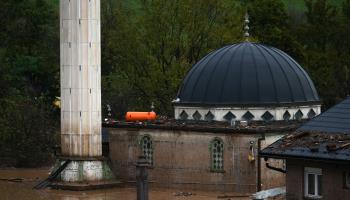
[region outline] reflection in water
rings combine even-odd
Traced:
[[[42,179],[48,177],[49,169],[11,169],[9,170],[0,170],[0,180],[4,179],[23,178],[23,182],[18,182],[0,181],[0,200],[136,200],[136,188],[118,188],[98,190],[80,192],[72,191],[57,190],[53,189],[33,190],[32,187]],[[217,200],[217,195],[224,195],[219,193],[197,192],[193,196],[183,197],[174,195],[178,190],[170,190],[162,189],[160,190],[151,190],[149,199],[154,200],[181,200],[185,198],[187,200]],[[247,200],[250,198],[230,198],[233,200]]]
[[[65,196],[61,198],[63,199],[61,200],[82,200],[80,199],[89,200],[102,200],[106,199],[104,197],[92,196],[86,197],[88,198],[82,197],[75,197],[69,196]]]

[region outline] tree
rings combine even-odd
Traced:
[[[241,17],[242,13],[232,1],[224,1],[206,0],[202,1],[186,0],[167,1],[163,0],[141,1],[139,7],[133,11],[125,4],[117,4],[114,13],[116,18],[105,16],[105,20],[112,19],[112,29],[106,37],[104,49],[109,53],[103,58],[108,61],[108,68],[112,70],[104,78],[107,82],[108,89],[104,89],[105,99],[112,103],[115,97],[120,104],[122,98],[127,99],[128,104],[121,112],[130,109],[150,110],[151,102],[154,102],[158,112],[165,115],[172,115],[171,100],[175,98],[177,91],[184,76],[191,66],[209,52],[226,44],[234,42],[241,38]],[[105,9],[112,4],[105,4]],[[126,87],[117,87],[118,84]]]
[[[297,40],[291,30],[290,17],[287,12],[284,3],[280,0],[251,0],[248,4],[248,11],[251,19],[250,21],[251,33],[252,37],[256,38],[259,42],[263,43],[282,49],[292,56],[298,60],[301,60],[303,57],[300,43]]]
[[[47,157],[51,151],[50,145],[53,145],[57,128],[57,124],[59,113],[51,108],[51,102],[59,92],[59,66],[58,7],[52,0],[22,0],[12,1],[0,0],[1,5],[0,12],[0,20],[1,24],[0,31],[0,75],[2,86],[0,100],[0,158],[9,157],[15,160],[16,166],[32,165],[35,164],[40,165]]]
[[[304,43],[305,59],[304,63],[312,78],[316,85],[326,107],[327,108],[333,105],[350,93],[349,80],[349,60],[348,56],[349,50],[349,39],[348,32],[349,24],[343,18],[336,7],[332,5],[326,0],[304,0],[307,8],[305,15],[307,20],[300,29],[299,38]],[[345,3],[343,8],[346,9]]]

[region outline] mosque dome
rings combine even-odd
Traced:
[[[308,75],[297,62],[281,50],[260,44],[247,42],[226,46],[209,54],[194,65],[185,78],[178,94],[181,104],[202,105],[206,105],[253,106],[277,105],[292,104],[301,104],[319,102],[319,98],[313,83]]]
[[[260,109],[259,115],[268,111],[268,115],[275,119],[283,119],[282,115],[287,111],[293,118],[289,111],[294,108],[294,114],[302,108],[313,109],[312,112],[318,114],[320,100],[314,85],[311,79],[302,67],[292,58],[284,52],[276,48],[258,43],[246,42],[229,45],[212,52],[195,64],[185,77],[179,90],[175,104],[175,114],[181,115],[182,111],[195,112],[194,109],[198,112],[202,111],[201,116],[210,113],[213,119],[215,110],[222,109],[226,111],[230,110],[231,114],[237,117],[233,112],[239,108],[247,108],[240,113],[248,112],[253,115],[254,110]],[[305,117],[310,111],[304,110],[303,116]],[[225,113],[220,113],[220,119],[223,119]],[[254,116],[255,119],[262,120],[261,116],[258,117]],[[283,113],[275,113],[282,108]],[[313,108],[309,106],[318,106]],[[184,113],[188,116],[190,113]]]

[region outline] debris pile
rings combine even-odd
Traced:
[[[350,158],[350,134],[344,133],[328,133],[322,132],[300,131],[296,131],[292,133],[287,135],[280,140],[271,145],[262,151],[262,154],[270,154],[268,155],[276,154],[288,156],[293,156],[316,157],[328,159],[338,159],[345,160]]]

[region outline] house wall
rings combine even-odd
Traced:
[[[323,200],[350,199],[350,189],[346,189],[344,186],[344,180],[343,173],[350,170],[350,162],[348,165],[342,164],[336,164],[328,163],[317,161],[306,161],[300,160],[288,159],[287,162],[286,189],[287,187],[287,200],[298,200],[307,199],[304,196],[304,167],[322,168],[322,170]]]
[[[261,160],[261,176],[262,180],[261,185],[262,190],[266,190],[272,188],[285,186],[285,174],[274,170],[269,169],[266,167],[266,163],[262,158]],[[265,139],[266,140],[261,141],[261,149],[265,148],[279,139],[284,135],[281,134],[266,134]],[[279,168],[285,168],[285,164],[284,160],[276,159],[268,159],[269,164],[272,166]]]
[[[110,156],[116,178],[126,182],[135,180],[135,163],[138,156],[142,154],[139,143],[143,135],[149,135],[152,139],[154,148],[153,159],[153,165],[149,172],[149,179],[153,185],[157,186],[186,189],[213,190],[225,192],[250,193],[257,190],[257,155],[258,139],[262,136],[259,134],[253,134],[215,133],[173,130],[124,128],[109,128],[110,140]],[[213,172],[209,169],[211,165],[209,144],[216,137],[221,139],[224,144],[224,173]],[[250,142],[253,142],[255,160],[251,162],[248,158]],[[281,177],[277,182],[278,174],[272,182],[268,183],[269,186],[284,183],[284,177]],[[266,170],[263,168],[264,177],[272,177],[271,170]],[[271,136],[267,142],[274,141]],[[277,140],[279,137],[273,136]]]

